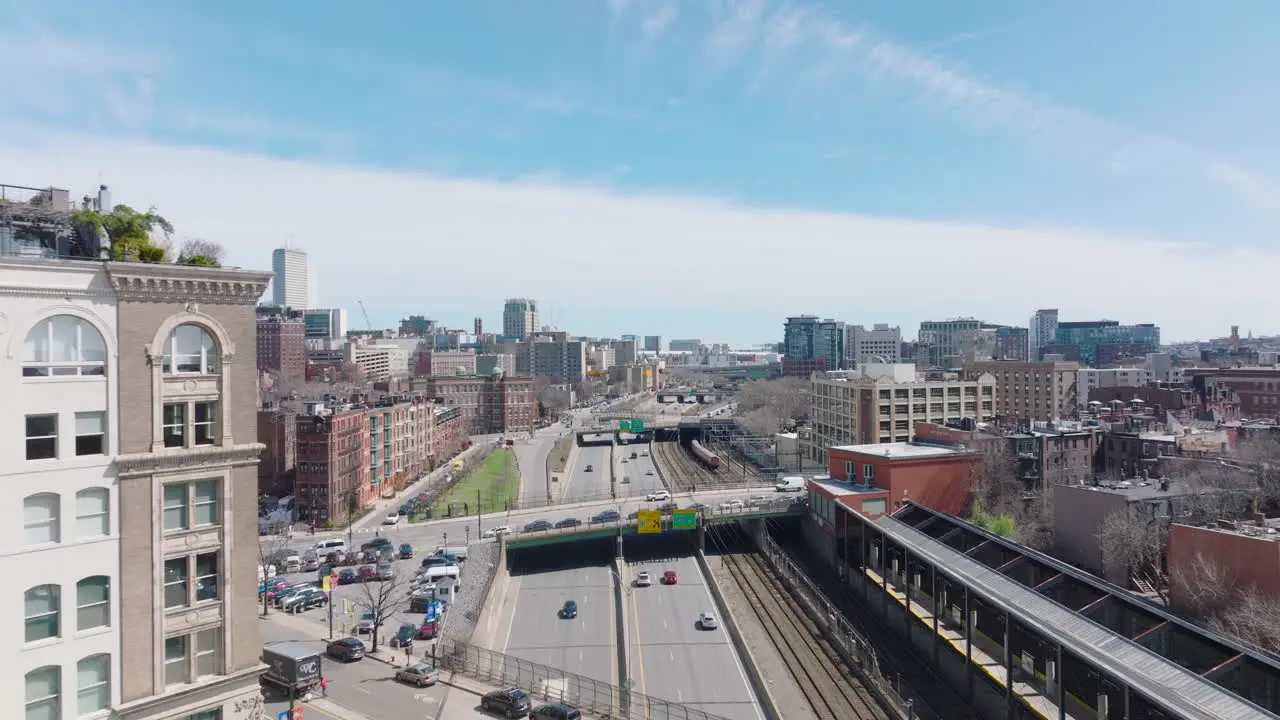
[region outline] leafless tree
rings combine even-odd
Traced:
[[[340,372],[340,377],[342,381],[358,385],[364,384],[364,371],[358,364],[347,362],[342,365]]]
[[[357,602],[360,612],[372,613],[373,621],[371,650],[376,652],[378,648],[380,628],[393,617],[403,604],[407,602],[408,576],[402,572],[396,572],[390,580],[368,580],[362,584]]]
[[[1209,617],[1227,610],[1235,599],[1237,579],[1234,574],[1210,557],[1197,552],[1187,567],[1175,569],[1170,576],[1170,595],[1178,610],[1202,617]]]
[[[1235,636],[1243,641],[1273,653],[1280,652],[1280,599],[1262,593],[1253,587],[1238,594],[1238,600],[1228,608],[1215,614],[1209,618],[1209,626],[1216,631]]]
[[[1125,508],[1116,511],[1107,516],[1100,525],[1097,536],[1104,572],[1109,579],[1126,579],[1137,573],[1147,574],[1162,601],[1168,604],[1168,587],[1158,570],[1167,544],[1168,526],[1164,520],[1149,513],[1135,511]]]
[[[558,413],[570,407],[571,401],[569,392],[562,386],[553,385],[550,378],[543,376],[534,376],[534,390],[539,401],[549,414]]]
[[[761,435],[772,435],[795,423],[808,419],[810,411],[809,381],[804,378],[788,377],[775,380],[759,380],[748,383],[739,392],[737,397],[738,409],[737,414],[742,424],[753,433]]]
[[[1250,472],[1258,488],[1258,498],[1261,511],[1274,513],[1280,510],[1280,435],[1268,432],[1242,439],[1237,446],[1235,454],[1242,466]]]
[[[178,257],[190,258],[195,257],[203,257],[220,264],[226,255],[224,247],[216,242],[211,240],[196,238],[189,238],[183,241]]]
[[[274,533],[266,535],[260,535],[258,543],[259,553],[259,562],[260,574],[264,580],[278,574],[283,569],[275,567],[282,552],[288,548],[290,537],[284,533]],[[269,612],[270,603],[267,594],[263,593],[261,598],[262,604],[262,613],[265,617]]]
[[[999,518],[1006,517],[1013,522],[1012,540],[1036,549],[1047,550],[1053,545],[1053,519],[1052,494],[1046,489],[1029,488],[1019,477],[1018,462],[1008,438],[998,438],[978,444],[970,464],[971,517]]]

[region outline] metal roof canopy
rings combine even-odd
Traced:
[[[872,521],[873,525],[917,556],[932,563],[938,572],[966,586],[1003,612],[1015,617],[1025,626],[1061,643],[1064,648],[1116,679],[1139,691],[1151,704],[1183,718],[1202,718],[1206,720],[1247,720],[1263,716],[1276,717],[1217,684],[1068,608],[894,517],[886,515]],[[1019,547],[1020,552],[1032,556],[1039,555]],[[930,511],[929,513],[948,520],[952,518]]]

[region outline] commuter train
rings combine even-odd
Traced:
[[[720,460],[718,456],[706,449],[696,439],[690,441],[690,451],[703,465],[712,470],[717,470],[720,465]]]

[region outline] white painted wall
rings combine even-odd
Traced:
[[[26,672],[48,665],[61,666],[62,719],[78,718],[76,662],[91,655],[108,654],[112,657],[112,704],[119,703],[118,579],[119,575],[118,496],[113,459],[117,451],[116,332],[117,317],[114,298],[100,264],[88,262],[4,259],[0,261],[0,385],[0,485],[6,489],[0,500],[0,571],[8,582],[0,595],[0,616],[8,618],[17,635],[0,650],[0,665],[9,671],[0,674],[0,717],[24,717]],[[31,326],[54,314],[72,314],[90,321],[102,334],[107,347],[106,374],[100,377],[23,377],[24,340]],[[40,584],[60,585],[60,637],[26,645],[24,631],[24,591]],[[111,578],[111,627],[79,633],[76,626],[76,584],[82,578],[101,574]],[[26,496],[43,491],[60,495],[60,542],[33,547],[26,545],[23,504]],[[76,492],[95,486],[110,490],[110,535],[103,537],[76,537]],[[26,414],[58,413],[58,459],[26,461],[25,420]],[[106,455],[75,457],[74,412],[106,410]]]

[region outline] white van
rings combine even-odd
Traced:
[[[313,547],[317,554],[323,557],[328,554],[334,552],[338,552],[347,553],[347,542],[343,539],[328,539],[316,543]]]
[[[446,566],[434,566],[425,569],[420,575],[427,583],[435,583],[444,578],[451,578],[456,582],[460,577],[460,568],[456,565],[450,565]]]
[[[776,492],[802,492],[805,488],[805,479],[801,476],[788,476],[779,480],[775,486]]]

